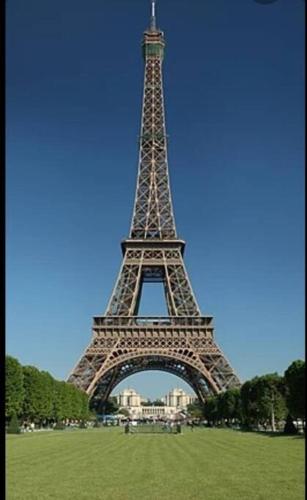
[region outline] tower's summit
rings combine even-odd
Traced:
[[[156,31],[156,24],[155,7],[155,0],[152,0],[151,4],[152,8],[151,13],[151,20],[150,27],[151,31]]]
[[[143,47],[143,56],[146,61],[146,57],[157,57],[163,60],[165,43],[164,40],[164,35],[162,31],[157,27],[156,21],[155,0],[152,0],[151,4],[152,8],[151,10],[150,27],[144,32]]]

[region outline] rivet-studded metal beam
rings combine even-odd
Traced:
[[[97,406],[107,398],[115,386],[127,376],[142,370],[163,370],[179,376],[191,385],[200,399],[204,401],[208,396],[240,385],[240,381],[214,339],[211,317],[202,316],[190,283],[183,259],[184,241],[177,238],[170,191],[167,157],[167,140],[165,124],[162,79],[162,66],[165,43],[163,33],[156,28],[155,12],[149,29],[144,33],[143,50],[145,62],[145,72],[138,174],[134,208],[129,238],[122,242],[123,262],[105,314],[94,318],[92,340],[69,377],[68,381],[85,390]],[[163,282],[168,313],[168,317],[139,317],[138,313],[143,284],[146,280]]]

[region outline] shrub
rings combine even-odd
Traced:
[[[287,434],[292,434],[290,435],[296,434],[298,433],[297,429],[294,424],[291,416],[288,414],[284,428],[284,433]]]
[[[13,413],[8,427],[7,429],[7,433],[12,434],[18,434],[20,433],[20,429],[19,424],[16,413]]]

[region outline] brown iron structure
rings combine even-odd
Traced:
[[[183,258],[185,242],[177,237],[169,183],[167,155],[167,140],[165,124],[162,78],[162,66],[165,44],[163,32],[156,27],[155,4],[153,0],[150,28],[144,32],[143,47],[145,71],[138,174],[134,209],[129,238],[122,242],[123,262],[105,314],[93,319],[92,340],[67,380],[90,394],[92,404],[97,407],[102,406],[116,385],[131,374],[146,370],[162,370],[176,375],[188,382],[203,403],[210,394],[216,394],[229,388],[240,386],[240,381],[214,339],[212,317],[202,316],[190,284]],[[168,317],[139,317],[138,312],[143,282],[163,282],[168,313]]]

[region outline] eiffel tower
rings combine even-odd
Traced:
[[[93,407],[102,408],[113,389],[120,381],[137,372],[148,370],[162,370],[179,376],[191,386],[201,401],[205,402],[208,396],[240,385],[240,381],[214,339],[212,317],[202,316],[191,286],[183,259],[185,242],[177,237],[169,183],[167,153],[167,138],[165,125],[162,77],[162,67],[165,43],[163,32],[156,27],[155,0],[152,0],[150,28],[145,31],[142,46],[145,63],[145,70],[138,174],[134,209],[129,237],[121,243],[123,260],[119,275],[104,316],[93,317],[92,340],[67,380],[88,393]],[[146,282],[163,282],[168,315],[164,317],[138,317],[142,286]]]

